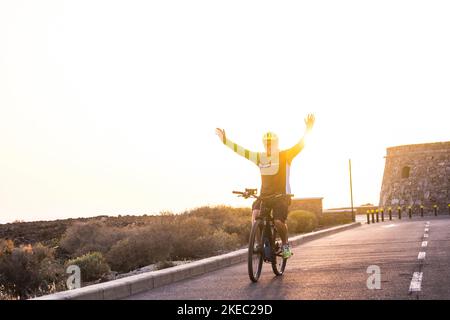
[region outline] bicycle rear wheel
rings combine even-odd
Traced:
[[[263,260],[263,250],[262,241],[263,225],[261,220],[256,220],[253,225],[250,236],[248,252],[248,272],[251,282],[257,282],[260,276],[262,268]]]
[[[276,229],[277,228],[273,228],[273,234],[274,244],[272,258],[272,269],[275,275],[279,276],[283,274],[286,266],[287,260],[282,257],[282,242],[280,237]]]

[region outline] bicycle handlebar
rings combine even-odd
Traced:
[[[281,197],[285,196],[286,197],[294,197],[294,194],[283,194],[279,193],[281,194],[276,194],[268,196],[264,196],[264,197],[259,196],[258,198],[263,199],[267,199]]]
[[[247,190],[243,192],[241,191],[232,191],[233,194],[237,194],[247,199],[247,198],[252,197],[257,199],[261,199],[266,200],[272,198],[280,197],[283,196],[290,197],[294,197],[294,194],[278,194],[267,196],[262,197],[256,195],[257,189],[245,189]]]

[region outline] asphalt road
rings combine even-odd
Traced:
[[[450,299],[450,216],[431,217],[396,220],[362,226],[309,242],[294,248],[294,255],[288,262],[285,274],[280,277],[275,277],[269,264],[264,264],[262,274],[258,283],[251,283],[248,277],[246,262],[200,276],[175,283],[133,296],[128,299],[246,299],[404,299]],[[368,278],[372,276],[368,283],[377,288],[376,276],[367,272],[368,266],[378,266],[380,271],[379,289],[369,289],[367,285]]]

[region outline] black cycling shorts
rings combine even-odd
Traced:
[[[277,198],[269,200],[264,200],[264,208],[261,208],[261,200],[259,199],[253,202],[252,209],[253,210],[268,210],[272,209],[273,216],[275,220],[279,220],[283,222],[285,222],[287,218],[288,214],[288,209],[291,201],[290,197],[279,197],[281,198]]]

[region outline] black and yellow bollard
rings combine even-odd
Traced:
[[[373,209],[371,211],[372,223],[375,223],[375,214],[374,216],[375,212]]]
[[[408,208],[408,214],[410,220],[412,217],[412,208],[410,205]]]
[[[434,213],[435,216],[437,216],[438,205],[437,207],[437,205],[433,205]]]
[[[390,207],[388,208],[389,220],[392,220],[392,208]]]
[[[370,210],[367,210],[366,214],[367,216],[367,224],[370,224]]]
[[[397,208],[398,212],[398,219],[401,220],[401,212],[402,208],[400,207]]]
[[[422,204],[420,207],[420,212],[422,218],[424,215],[424,207]]]
[[[384,222],[384,208],[380,209],[381,213],[381,221]]]
[[[448,204],[448,213],[450,216],[450,204]]]
[[[377,209],[375,210],[376,216],[376,221],[378,224],[379,220],[379,209]]]

